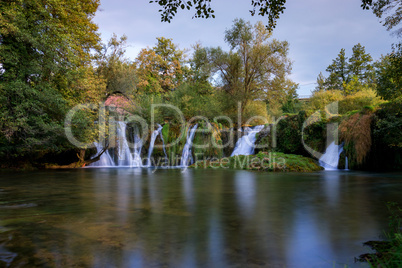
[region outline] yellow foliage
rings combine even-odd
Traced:
[[[360,91],[358,91],[350,95],[344,97],[344,99],[340,101],[339,106],[339,112],[342,113],[346,113],[350,111],[363,109],[366,106],[377,106],[382,103],[385,102],[380,98],[382,97],[377,96],[376,91],[372,89],[368,88]]]
[[[264,102],[260,101],[252,101],[246,106],[244,114],[243,122],[245,122],[249,119],[256,116],[259,117],[249,122],[249,123],[253,125],[258,124],[263,124],[267,123],[263,118],[267,119],[268,121],[268,115],[266,105]]]
[[[326,106],[331,103],[338,101],[344,100],[344,96],[340,90],[328,90],[326,91],[321,91],[314,93],[314,94],[310,99],[309,103],[307,104],[306,111],[309,115],[314,113],[315,112],[320,110],[323,111],[325,107]]]
[[[376,91],[370,88],[366,88],[346,96],[339,90],[335,90],[321,91],[317,92],[311,97],[310,101],[306,106],[306,110],[309,115],[319,110],[324,111],[326,106],[331,103],[338,102],[338,109],[340,114],[344,114],[351,111],[363,109],[366,106],[377,106],[384,102],[381,98],[377,96]]]

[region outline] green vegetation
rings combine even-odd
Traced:
[[[246,156],[242,155],[225,158],[218,158],[206,160],[202,160],[197,162],[190,167],[195,168],[224,168],[237,169],[254,170],[276,172],[311,172],[323,170],[314,159],[298,155],[290,154],[286,154],[278,152],[261,152],[251,156]]]
[[[125,57],[126,37],[113,35],[106,44],[102,44],[92,19],[99,5],[97,0],[75,1],[22,1],[1,1],[0,30],[0,161],[2,166],[41,166],[52,161],[64,165],[83,166],[95,150],[87,148],[95,141],[102,144],[104,151],[115,142],[102,142],[108,140],[110,119],[119,120],[137,116],[142,120],[129,124],[158,123],[163,125],[163,137],[166,144],[178,141],[165,149],[170,162],[182,153],[189,125],[199,123],[199,131],[195,136],[195,143],[204,147],[195,147],[192,153],[207,158],[228,156],[233,150],[234,143],[223,148],[231,139],[235,142],[241,136],[236,130],[246,125],[271,124],[272,131],[264,131],[258,135],[257,145],[266,145],[264,151],[257,149],[257,153],[268,151],[307,156],[312,154],[305,149],[306,144],[317,152],[324,152],[328,124],[339,124],[341,142],[345,141],[345,152],[352,168],[369,168],[399,169],[402,163],[400,134],[402,124],[400,119],[401,77],[401,45],[395,45],[392,52],[375,62],[361,44],[354,45],[349,59],[344,48],[328,67],[329,77],[319,74],[317,90],[307,102],[298,101],[296,92],[298,85],[290,79],[291,61],[288,57],[289,43],[271,38],[272,34],[260,21],[254,25],[238,18],[222,37],[230,47],[228,52],[219,47],[203,47],[199,44],[194,44],[192,55],[169,38],[157,37],[155,47],[142,49],[135,60]],[[253,1],[254,12],[266,13],[268,9],[282,7],[285,2]],[[200,16],[211,14],[212,10],[198,5],[196,0],[193,4],[183,3],[185,8],[195,6]],[[375,7],[379,13],[385,6],[378,1],[363,2],[368,6]],[[162,148],[157,145],[155,156],[165,157]],[[175,1],[168,1],[172,12],[176,13]],[[82,104],[87,105],[76,108],[74,116],[68,117],[72,108]],[[77,146],[71,143],[71,135],[81,144]],[[179,125],[191,119],[190,124],[184,129]],[[148,149],[148,141],[145,141],[143,155]],[[332,103],[337,103],[337,109],[329,108]],[[65,129],[71,129],[70,137],[65,133]],[[161,144],[163,140],[157,139],[156,143]]]
[[[389,221],[389,230],[385,231],[385,241],[368,241],[363,244],[366,245],[376,251],[375,253],[369,253],[360,255],[358,260],[362,262],[368,262],[371,267],[400,267],[402,264],[402,210],[397,203],[392,202],[388,202],[387,205],[388,211],[390,212]]]
[[[68,110],[76,104],[87,102],[98,102],[105,89],[103,82],[97,78],[91,67],[91,49],[98,49],[100,40],[96,25],[92,21],[99,4],[97,0],[77,1],[1,1],[0,6],[1,13],[0,18],[0,60],[1,64],[0,73],[0,159],[11,163],[23,159],[29,159],[36,160],[48,154],[61,153],[73,148],[63,134],[64,119]],[[93,123],[96,117],[94,111],[88,110],[78,114],[73,121],[73,130],[81,141],[93,139]]]

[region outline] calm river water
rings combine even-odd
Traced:
[[[361,244],[368,240],[379,239],[387,225],[388,214],[385,202],[390,201],[402,203],[402,174],[377,174],[350,172],[323,172],[304,174],[268,173],[228,170],[163,170],[116,168],[86,168],[88,169],[27,172],[0,172],[0,267],[218,267],[341,267],[368,266],[354,262],[354,257],[371,251]]]

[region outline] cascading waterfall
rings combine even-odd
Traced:
[[[117,161],[114,161],[110,154],[109,150],[105,151],[100,158],[100,160],[89,165],[95,167],[142,167],[141,151],[142,149],[142,141],[140,137],[138,129],[134,127],[134,148],[132,153],[129,146],[126,134],[127,124],[126,122],[119,121],[116,126],[117,142],[117,149],[118,157]],[[101,152],[103,148],[102,146],[95,142],[95,145],[97,149],[97,155]]]
[[[348,159],[346,155],[345,158],[345,170],[348,170]]]
[[[154,146],[155,141],[158,135],[161,135],[162,137],[162,126],[158,124],[158,129],[153,131],[152,135],[151,136],[150,144],[148,154],[147,162],[147,166],[150,167],[151,165],[151,158]],[[163,141],[163,136],[162,139]],[[166,155],[166,152],[165,153]]]
[[[321,157],[319,160],[320,165],[326,170],[334,170],[338,169],[338,165],[340,156],[343,150],[343,144],[337,145],[333,141],[327,148],[325,152]]]
[[[131,167],[142,167],[143,165],[141,155],[142,148],[143,144],[139,131],[137,127],[135,127],[133,132],[134,138],[134,142],[133,155]]]
[[[255,145],[256,139],[256,134],[260,132],[264,127],[264,125],[259,125],[252,128],[247,128],[243,131],[245,131],[245,135],[239,139],[236,143],[235,148],[231,155],[231,156],[240,155],[250,155],[254,154]]]
[[[165,143],[164,142],[162,130],[161,131],[160,136],[162,141],[163,149],[165,156],[166,159],[168,159],[168,158],[165,147]]]
[[[95,162],[90,164],[89,166],[98,167],[108,167],[115,166],[115,164],[108,151],[107,149],[101,156],[99,160]],[[97,150],[96,157],[103,149],[103,148],[99,143],[95,142],[94,144],[95,144]]]
[[[130,149],[128,145],[126,134],[126,129],[127,125],[125,122],[119,121],[118,124],[117,132],[118,138],[118,166],[132,166],[133,162],[133,155],[131,154]]]
[[[189,163],[189,159],[191,165],[193,160],[191,154],[192,142],[194,138],[195,132],[198,126],[198,124],[196,124],[189,130],[187,134],[187,138],[186,143],[183,149],[181,161],[180,166],[185,167],[187,167]]]

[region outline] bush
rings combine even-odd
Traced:
[[[306,110],[309,115],[319,110],[324,110],[327,105],[334,102],[343,100],[344,96],[340,90],[329,90],[325,91],[319,91],[315,93],[314,94],[310,99],[309,103],[306,106]]]
[[[381,98],[377,96],[375,90],[371,89],[366,89],[347,96],[339,102],[339,112],[340,114],[344,114],[350,111],[356,110],[360,110],[367,106],[370,106],[375,107],[384,102]]]
[[[338,102],[338,114],[345,114],[349,112],[362,109],[366,106],[371,106],[375,107],[385,102],[376,94],[375,90],[367,88],[346,96],[342,94],[341,90],[336,90],[320,91],[315,93],[310,100],[310,101],[306,106],[306,110],[309,115],[319,110],[324,111],[326,106],[334,102]]]

